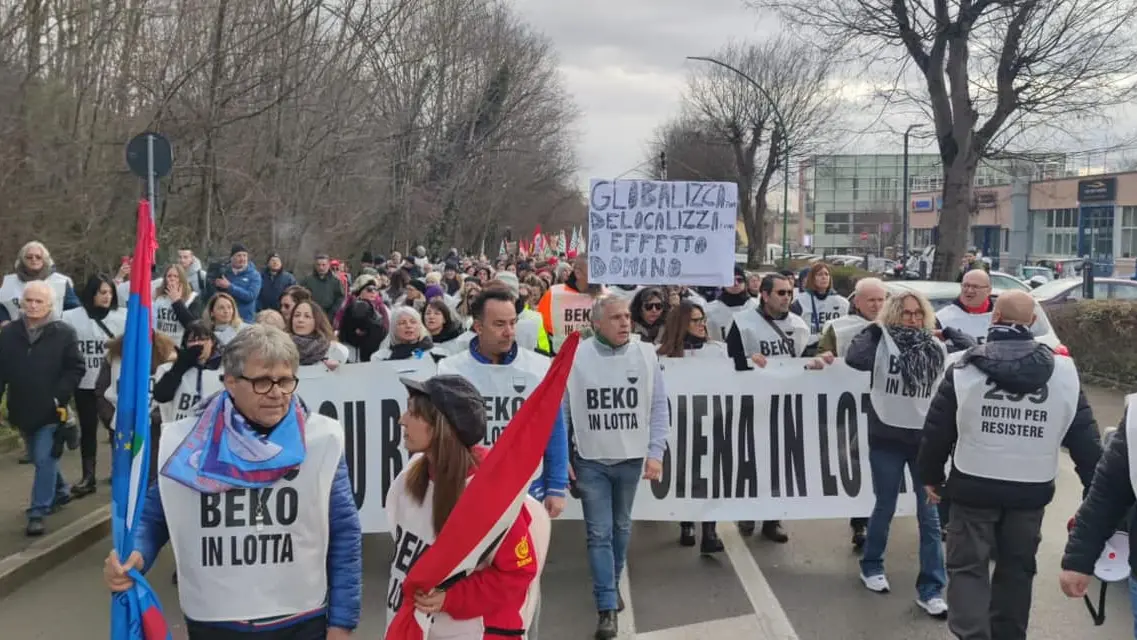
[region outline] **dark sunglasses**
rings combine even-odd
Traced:
[[[372,285],[367,285],[369,286],[364,287],[363,292],[369,292],[371,293],[378,292],[379,289],[376,286]]]
[[[792,296],[793,292],[793,289],[787,289],[783,290],[775,290],[771,291],[772,294],[783,297]]]
[[[643,309],[646,311],[660,311],[664,308],[662,302],[651,302],[643,305]]]

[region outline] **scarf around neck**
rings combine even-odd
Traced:
[[[930,385],[943,369],[945,357],[943,349],[936,343],[932,333],[924,328],[914,328],[899,326],[888,326],[886,329],[899,351],[897,357],[901,378],[905,391],[910,395],[916,395],[917,391]]]
[[[326,358],[328,350],[330,344],[329,340],[317,334],[314,333],[306,336],[293,335],[293,340],[299,352],[301,366],[307,366],[317,364]]]
[[[16,268],[16,273],[19,280],[25,283],[39,280],[43,280],[50,276],[53,271],[45,265],[36,271],[30,271],[22,261]]]
[[[195,425],[163,466],[161,474],[191,489],[204,493],[221,493],[234,488],[261,488],[270,486],[303,463],[306,455],[305,434],[306,411],[294,395],[286,417],[266,436],[261,436],[235,408],[227,390],[215,395],[199,416]]]

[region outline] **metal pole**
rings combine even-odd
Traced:
[[[154,136],[151,134],[147,134],[147,198],[150,204],[151,214],[152,221],[156,219],[156,180],[154,166]]]
[[[659,157],[659,166],[661,179],[665,181],[668,179],[666,153],[665,151],[661,151]]]
[[[785,166],[784,170],[782,230],[782,243],[783,247],[782,254],[782,268],[788,268],[789,260],[788,227],[788,188],[790,177],[790,160],[787,133],[784,127],[782,127],[782,135],[785,146],[784,158],[783,159]]]
[[[903,251],[900,259],[906,262],[909,252],[909,215],[910,211],[909,192],[909,137],[911,130],[911,126],[904,132],[903,143],[903,172],[902,225],[902,230],[903,236],[902,241]]]

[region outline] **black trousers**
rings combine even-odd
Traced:
[[[1041,530],[1044,508],[1025,510],[968,507],[955,502],[951,506],[951,518],[946,530],[946,567],[949,581],[946,593],[949,607],[948,622],[950,631],[962,640],[1026,640],[1034,577],[1037,571],[1036,554],[1041,538]],[[989,570],[992,553],[998,551],[993,573]]]
[[[81,458],[85,461],[91,460],[92,472],[97,456],[98,444],[97,440],[100,421],[97,413],[96,394],[93,389],[76,389],[74,396],[75,404],[80,430],[80,450]]]
[[[249,632],[226,629],[186,619],[189,640],[325,640],[328,626],[325,615],[284,628],[268,631]]]

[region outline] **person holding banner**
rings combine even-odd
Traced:
[[[551,340],[552,351],[557,352],[568,335],[575,331],[590,328],[589,314],[595,298],[607,292],[606,288],[598,284],[590,284],[588,280],[588,259],[586,253],[580,253],[573,262],[571,272],[564,284],[552,285],[542,298],[538,306],[538,311],[544,319],[544,327]]]
[[[792,302],[791,311],[803,318],[811,331],[805,355],[814,355],[819,352],[818,344],[823,328],[828,322],[846,315],[849,309],[849,301],[833,289],[830,265],[822,261],[818,261],[811,266],[803,282],[802,293]]]
[[[1046,505],[1053,499],[1061,448],[1067,448],[1085,488],[1089,489],[1102,449],[1091,407],[1082,391],[1075,363],[1035,340],[1029,327],[1034,323],[1034,300],[1027,292],[1005,292],[995,303],[986,343],[967,352],[943,377],[927,415],[919,457],[920,476],[933,503],[941,493],[953,500],[946,544],[948,581],[949,628],[963,640],[1026,640],[1036,557]],[[950,455],[951,471],[944,486],[944,467]],[[989,566],[995,559],[994,578]]]
[[[517,323],[516,302],[511,292],[503,286],[490,285],[480,293],[471,306],[474,337],[465,351],[443,359],[438,364],[438,374],[460,375],[470,382],[483,396],[487,427],[486,445],[492,446],[515,413],[545,376],[550,364],[549,359],[530,350],[521,348],[515,340]],[[555,518],[563,511],[569,482],[567,432],[562,414],[558,417],[546,449],[541,472],[531,485],[529,492],[534,498],[543,502],[549,515]]]
[[[943,597],[946,579],[937,508],[927,500],[917,463],[921,434],[936,382],[945,369],[946,349],[934,336],[935,313],[927,299],[917,292],[907,291],[889,297],[877,319],[853,339],[846,355],[846,363],[853,369],[871,372],[868,412],[869,438],[869,458],[875,503],[868,525],[865,545],[860,563],[860,578],[866,588],[878,594],[891,591],[884,569],[884,555],[906,465],[911,477],[916,500],[919,531],[919,572],[916,583],[917,603],[930,616],[944,618],[949,608]]]
[[[818,352],[823,358],[827,355],[837,358],[845,358],[851,340],[875,320],[886,300],[887,291],[882,281],[877,278],[870,277],[861,279],[856,283],[852,302],[853,312],[827,322],[818,343]],[[862,549],[865,543],[868,518],[855,517],[850,519],[850,526],[852,530],[852,546],[858,551]],[[851,455],[856,456],[859,448],[855,439],[851,444]]]
[[[707,327],[707,314],[700,305],[685,299],[668,314],[656,354],[662,359],[690,357],[699,358],[725,359],[727,355],[726,347],[723,343],[712,339]],[[724,546],[717,534],[715,522],[702,522],[702,532],[701,553],[706,554],[718,553],[724,551]],[[695,529],[694,522],[681,522],[679,545],[687,547],[695,546]],[[661,360],[661,366],[665,366],[665,360]]]
[[[104,582],[115,593],[132,588],[131,568],[147,572],[168,540],[172,545],[179,578],[179,598],[190,640],[346,640],[359,621],[362,584],[361,528],[344,457],[344,427],[334,419],[306,411],[295,394],[300,355],[290,336],[274,327],[253,324],[242,330],[227,346],[223,355],[224,390],[196,415],[164,426],[159,448],[160,477],[147,494],[140,519],[135,524],[135,552],[123,563],[112,550],[104,566]]]
[[[769,274],[763,279],[760,290],[761,300],[757,307],[750,311],[741,311],[734,316],[727,338],[727,350],[735,365],[735,370],[744,371],[755,367],[764,368],[770,358],[800,358],[805,351],[810,334],[808,327],[800,317],[790,311],[793,295],[793,280],[780,274]],[[778,521],[765,521],[761,529],[761,535],[772,542],[785,543],[790,539]],[[744,536],[754,535],[755,527],[754,521],[743,521],[738,523],[739,532]],[[818,361],[805,366],[812,368],[822,365]]]
[[[719,297],[705,306],[707,320],[706,325],[711,339],[725,343],[735,315],[741,311],[756,309],[759,301],[748,294],[746,287],[746,274],[741,266],[735,265],[734,270],[734,277],[733,284],[724,288]]]
[[[403,584],[419,556],[434,543],[488,451],[482,444],[487,432],[482,396],[469,380],[459,375],[439,375],[424,381],[399,378],[409,391],[408,407],[400,419],[406,448],[413,458],[393,481],[386,498],[386,509],[395,540],[386,599],[388,626],[393,621],[404,600]],[[538,578],[539,567],[538,550],[547,548],[547,540],[537,540],[529,528],[535,516],[524,505],[500,542],[477,569],[427,592],[417,591],[414,596],[415,610],[433,617],[427,639],[476,640],[526,636],[525,606],[532,585]]]
[[[599,615],[595,637],[600,640],[615,638],[618,632],[618,612],[624,608],[616,587],[624,567],[631,534],[631,511],[640,479],[659,480],[662,472],[662,461],[670,428],[668,398],[654,347],[642,341],[632,339],[632,321],[628,302],[616,296],[602,295],[595,300],[589,313],[595,334],[580,343],[568,382],[566,402],[574,449],[572,465],[575,488],[582,503],[594,596]]]

